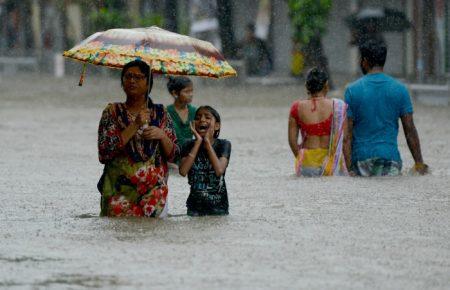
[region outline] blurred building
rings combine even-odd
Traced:
[[[446,0],[334,0],[327,32],[323,39],[323,42],[331,71],[335,75],[354,75],[359,73],[358,56],[358,51],[356,47],[351,45],[351,32],[345,21],[346,17],[364,8],[371,7],[391,8],[405,13],[412,23],[412,28],[403,32],[384,32],[383,36],[388,46],[388,58],[385,71],[400,77],[420,80],[450,78],[450,1]],[[275,67],[275,73],[283,75],[289,74],[292,50],[291,33],[287,3],[283,0],[271,0],[270,22],[267,40],[272,48]],[[236,38],[243,39],[245,31],[245,23],[259,21],[258,1],[248,0],[234,0],[234,18]]]
[[[256,27],[256,36],[265,40],[272,54],[273,66],[273,75],[289,76],[293,49],[288,6],[285,0],[115,0],[97,0],[93,1],[81,0],[0,0],[0,58],[29,57],[35,58],[46,64],[52,61],[52,56],[69,48],[87,36],[94,29],[89,21],[90,11],[111,3],[130,18],[127,27],[146,25],[152,22],[140,21],[152,13],[162,14],[164,28],[184,33],[192,33],[197,37],[209,39],[222,49],[229,59],[234,57],[233,48],[244,39],[247,23],[254,23]],[[351,33],[344,20],[348,15],[366,7],[386,7],[403,11],[412,22],[413,27],[405,32],[387,32],[383,34],[389,48],[386,70],[397,76],[425,81],[429,79],[438,79],[450,75],[450,1],[446,0],[335,0],[330,15],[328,29],[323,42],[331,71],[335,76],[359,74],[357,48],[351,45]]]

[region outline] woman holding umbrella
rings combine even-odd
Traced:
[[[179,154],[172,122],[163,106],[153,104],[148,95],[152,85],[152,73],[175,75],[191,75],[217,78],[235,76],[236,72],[211,43],[168,31],[153,26],[146,28],[123,29],[119,28],[95,33],[63,54],[64,56],[84,63],[79,85],[82,85],[87,64],[98,65],[113,68],[122,68],[121,82],[126,95],[126,102],[109,104],[104,111],[99,126],[98,146],[100,163],[105,164],[104,172],[98,184],[98,188],[101,194],[101,216],[164,216],[166,213],[168,161],[173,162],[174,157]],[[151,72],[147,64],[151,64]]]
[[[152,79],[149,66],[141,60],[135,60],[125,65],[122,71],[121,78],[122,87],[126,95],[126,101],[122,103],[113,103],[108,105],[103,112],[98,129],[98,149],[100,162],[105,165],[103,174],[98,184],[98,188],[101,194],[101,216],[134,216],[163,217],[167,212],[167,200],[168,188],[167,184],[168,174],[167,162],[172,161],[178,152],[178,148],[172,122],[163,106],[152,102],[148,94],[152,85]]]

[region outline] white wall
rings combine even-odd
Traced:
[[[271,34],[270,32],[268,43],[273,53],[274,69],[274,74],[281,76],[286,76],[290,74],[291,53],[292,49],[291,32],[291,26],[288,12],[288,8],[285,0],[272,0],[272,13]],[[234,0],[234,19],[235,37],[238,42],[242,40],[245,36],[245,29],[247,24],[256,20],[258,5],[258,1],[252,0]]]
[[[273,5],[272,18],[272,45],[274,56],[274,69],[276,74],[282,76],[286,76],[290,75],[290,71],[292,51],[292,32],[290,20],[288,7],[285,0],[272,0]]]
[[[351,56],[351,50],[352,48],[349,44],[351,36],[350,31],[343,20],[350,13],[350,0],[334,0],[329,19],[327,31],[323,39],[323,43],[326,54],[328,58],[331,73],[334,74],[339,73],[352,74],[353,72]]]
[[[351,53],[352,48],[349,44],[351,35],[349,29],[345,23],[344,18],[351,14],[351,0],[334,0],[332,10],[330,16],[327,33],[324,38],[324,42],[325,50],[329,59],[330,68],[333,73],[339,73],[352,74],[352,64],[355,60],[350,59],[359,56]],[[385,68],[387,73],[398,75],[403,75],[405,69],[406,45],[403,33],[392,32],[383,34],[388,47],[388,54]],[[366,0],[361,2],[361,7],[380,7],[378,6],[393,8],[406,11],[406,7],[401,6],[401,1]]]
[[[349,44],[351,35],[349,29],[345,23],[344,19],[351,13],[351,5],[353,0],[334,0],[326,34],[323,40],[324,48],[329,62],[331,73],[334,75],[342,74],[347,75],[351,75],[355,73],[355,63],[358,55],[355,51]],[[282,0],[272,0],[272,24],[271,39],[270,43],[274,54],[274,66],[276,75],[290,75],[290,70],[292,47],[291,28],[286,1]],[[396,75],[403,75],[405,70],[406,48],[405,38],[403,33],[385,33],[384,36],[388,46],[388,58],[386,64],[386,72]],[[237,41],[243,39],[245,32],[245,27],[247,23],[256,21],[258,1],[250,0],[234,0],[234,14],[235,36]],[[362,7],[369,6],[379,6],[395,8],[406,12],[406,7],[401,7],[402,1],[386,0],[368,0],[362,1]],[[357,67],[356,72],[360,72]]]

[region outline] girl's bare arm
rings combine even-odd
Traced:
[[[213,167],[215,172],[218,177],[223,175],[224,174],[228,164],[228,159],[225,157],[218,158],[213,148],[211,143],[208,138],[205,138],[204,143],[204,145],[208,155],[208,157]]]
[[[179,174],[183,177],[187,175],[193,164],[198,153],[200,147],[202,143],[202,140],[196,140],[196,141],[193,147],[190,152],[187,156],[182,158],[179,167]]]

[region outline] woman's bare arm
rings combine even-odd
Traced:
[[[128,126],[121,132],[121,137],[124,144],[127,144],[136,133],[139,129],[144,123],[148,122],[149,117],[149,113],[148,109],[143,109],[145,110],[140,111],[138,115],[136,117],[135,121],[133,122]]]
[[[295,157],[299,156],[298,155],[298,146],[297,142],[298,142],[299,129],[298,125],[296,121],[293,117],[289,117],[288,130],[288,139],[289,145],[294,156]]]

